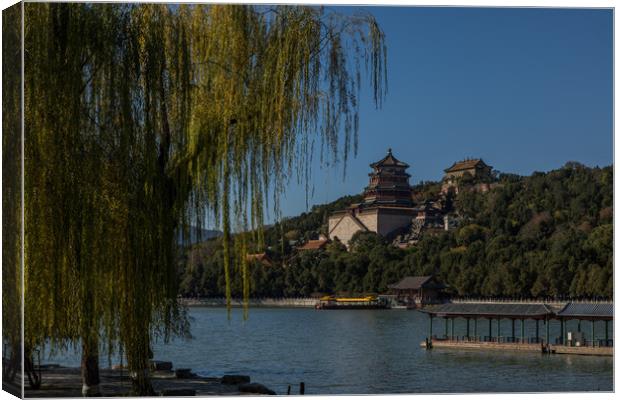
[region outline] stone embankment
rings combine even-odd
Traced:
[[[255,298],[249,299],[249,307],[277,307],[314,308],[319,299],[314,298],[301,297],[299,298]],[[226,307],[226,298],[183,298],[179,301],[185,305],[191,307]],[[231,303],[232,307],[243,307],[243,299],[232,299]]]
[[[210,396],[257,395],[275,395],[276,393],[260,383],[250,381],[250,377],[245,375],[226,375],[222,377],[201,377],[194,374],[188,369],[172,369],[172,363],[162,362],[156,362],[158,365],[152,365],[151,380],[152,386],[157,395],[178,397],[183,396]],[[25,394],[27,398],[44,397],[82,397],[82,389],[80,368],[70,367],[64,367],[57,365],[44,365],[41,369],[42,383],[40,388],[36,390],[29,389],[27,380],[25,387]],[[100,376],[99,392],[106,397],[128,396],[131,392],[131,382],[127,369],[116,366],[111,369],[100,369]],[[19,392],[18,388],[15,384],[15,393]],[[15,382],[19,382],[20,376],[18,375]],[[11,388],[6,386],[5,390]]]

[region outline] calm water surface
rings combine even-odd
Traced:
[[[304,381],[307,394],[372,394],[395,393],[593,391],[613,391],[613,357],[532,354],[492,351],[487,352],[437,349],[428,351],[418,345],[428,334],[428,316],[415,311],[393,310],[329,310],[265,308],[251,309],[248,321],[243,321],[241,309],[233,310],[231,320],[227,320],[226,310],[218,308],[191,308],[193,339],[186,341],[178,340],[167,344],[159,343],[154,346],[155,359],[172,361],[176,368],[189,368],[203,376],[220,376],[226,374],[245,374],[273,389],[279,394],[285,394],[289,384],[296,393],[299,382]],[[48,362],[57,362],[66,365],[79,365],[79,357],[76,353],[49,357]],[[441,335],[444,330],[443,319],[434,319],[433,330]],[[478,334],[488,334],[488,321],[479,320]],[[465,322],[456,320],[455,334],[465,334]],[[604,338],[604,323],[595,324],[597,338]],[[526,324],[526,334],[534,336],[535,324],[529,320]],[[581,328],[589,339],[591,329],[590,322],[582,322]],[[510,321],[503,321],[501,329],[506,336],[511,330]],[[559,324],[551,326],[551,337],[558,336]],[[570,321],[567,330],[577,330],[577,321]],[[544,327],[541,323],[540,334],[544,335]],[[517,337],[521,331],[517,321]],[[493,335],[497,325],[493,322]]]

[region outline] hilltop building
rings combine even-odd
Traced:
[[[443,178],[441,191],[444,195],[450,192],[458,193],[459,189],[459,181],[468,177],[480,182],[481,181],[489,181],[492,177],[492,167],[488,165],[481,159],[467,159],[453,163],[453,165],[444,170],[445,174]],[[488,191],[489,188],[483,184],[479,189],[481,191]]]
[[[444,222],[444,218],[443,209],[440,204],[431,201],[427,201],[417,208],[417,214],[414,220],[418,221],[424,225],[430,225],[428,224],[443,226]]]
[[[395,246],[405,248],[416,244],[425,235],[438,235],[445,231],[453,229],[458,225],[458,216],[452,215],[451,196],[462,190],[471,190],[479,192],[486,192],[494,186],[492,168],[481,159],[468,159],[456,162],[450,167],[444,170],[445,174],[442,183],[440,194],[433,200],[414,200],[416,197],[409,183],[410,174],[406,172],[410,165],[397,159],[389,148],[387,155],[382,159],[369,165],[372,170],[369,174],[369,185],[365,188],[363,201],[331,214],[328,220],[328,236],[330,240],[338,240],[348,247],[351,239],[357,232],[373,232],[390,239]],[[310,243],[306,244],[313,249],[318,243]]]
[[[449,218],[441,204],[438,202],[427,201],[415,208],[416,214],[409,226],[403,229],[399,229],[394,236],[393,244],[398,247],[402,248],[406,248],[413,245],[416,245],[423,235],[437,235],[454,227],[454,222],[450,223]]]
[[[373,170],[369,175],[369,184],[365,189],[363,202],[351,205],[347,209],[335,212],[329,217],[328,226],[329,238],[333,240],[337,239],[347,246],[353,235],[358,232],[363,231],[374,232],[380,235],[385,236],[410,225],[413,218],[417,215],[417,211],[413,206],[411,187],[409,181],[410,176],[406,171],[409,165],[395,158],[390,148],[387,155],[382,159],[369,165]]]
[[[489,177],[491,173],[492,167],[488,165],[481,159],[466,159],[461,161],[453,163],[452,166],[444,170],[445,173],[444,180],[448,179],[452,179],[462,177],[466,174],[476,178]]]

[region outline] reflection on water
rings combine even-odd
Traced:
[[[310,309],[251,309],[249,320],[243,322],[241,310],[234,310],[228,322],[225,309],[207,308],[191,308],[193,340],[154,345],[155,358],[172,361],[177,368],[189,368],[205,376],[220,376],[224,374],[248,374],[255,381],[263,383],[282,395],[290,384],[295,388],[303,381],[308,394],[420,393],[473,392],[613,391],[613,361],[611,357],[601,357],[491,351],[487,352],[437,349],[428,351],[418,346],[428,333],[428,318],[420,312],[399,310],[346,310],[318,311]],[[49,360],[66,365],[79,365],[78,354],[66,354]],[[434,333],[443,334],[443,321],[436,319],[433,325]],[[534,321],[527,321],[525,334],[533,336],[535,331]],[[457,320],[455,334],[465,334],[465,322]],[[501,332],[507,334],[511,331],[510,321],[502,321]],[[595,326],[596,337],[604,337],[604,324]],[[559,325],[550,325],[551,338],[559,335]],[[478,322],[479,335],[484,330],[486,320]],[[588,336],[591,326],[582,324],[582,329]],[[522,331],[517,323],[517,336]],[[493,322],[494,335],[498,325]],[[545,332],[541,324],[540,335]]]

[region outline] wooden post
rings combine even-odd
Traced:
[[[466,322],[467,330],[467,332],[466,336],[468,340],[470,336],[469,332],[470,334],[470,319],[471,318],[467,317]]]
[[[513,317],[511,320],[511,326],[512,330],[511,332],[511,336],[513,343],[515,340],[515,320]]]
[[[581,319],[578,319],[578,332],[581,332]]]
[[[609,321],[607,320],[605,320],[605,346],[608,346],[609,335],[608,330]]]
[[[591,324],[591,335],[592,347],[595,347],[595,321],[596,320],[592,319]]]
[[[497,322],[497,334],[498,342],[499,342],[501,334],[501,329],[500,322],[501,324],[501,319],[502,318],[498,317]]]
[[[448,318],[446,317],[444,317],[445,327],[445,337],[447,340],[448,336]]]
[[[539,321],[540,320],[536,319],[536,338],[538,342],[539,336]]]
[[[565,344],[564,325],[564,319],[562,318],[560,318],[560,344],[563,345]]]
[[[550,325],[550,320],[547,316],[545,319],[546,331],[546,344],[548,347],[549,343],[549,339]]]
[[[433,315],[431,314],[429,314],[429,342],[432,342],[432,331],[433,319]]]
[[[474,318],[474,335],[476,338],[476,340],[478,340],[477,323],[477,318],[478,317]]]
[[[521,321],[521,342],[524,343],[526,342],[525,337],[525,319],[522,318]]]
[[[492,341],[492,318],[490,318],[488,319],[489,327],[489,341]]]
[[[451,340],[454,340],[454,319],[456,318],[452,317],[451,320]]]

